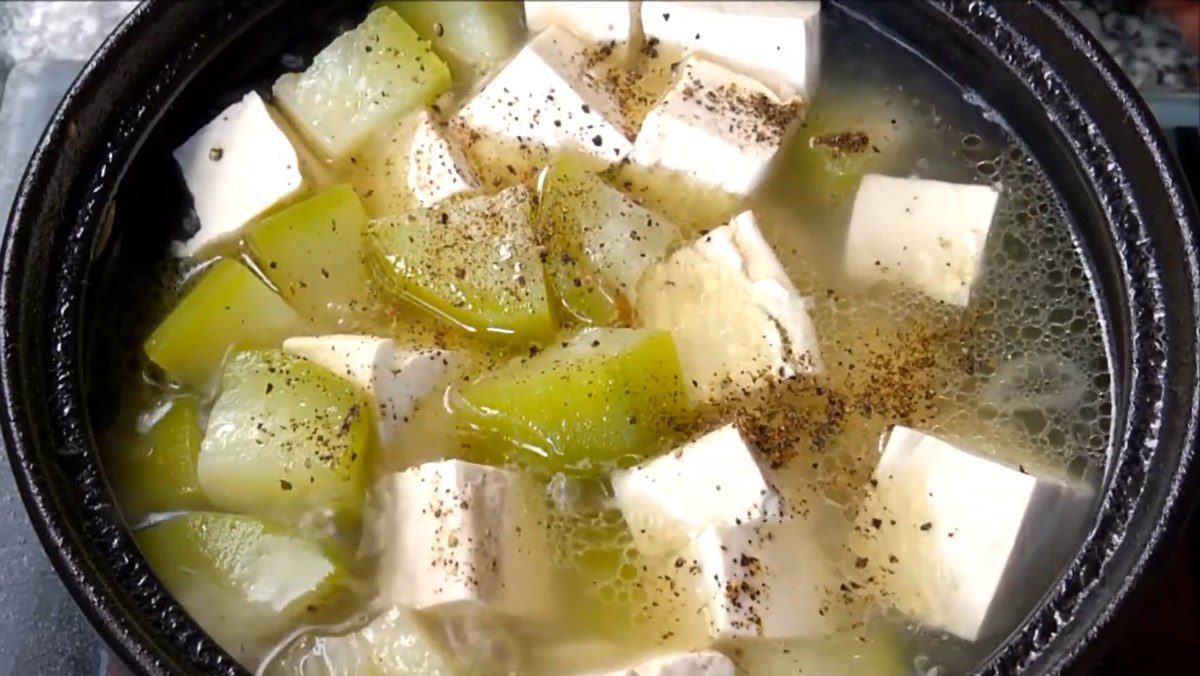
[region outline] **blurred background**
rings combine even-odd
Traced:
[[[83,64],[117,23],[136,6],[136,2],[24,2],[0,2],[0,210],[6,222],[11,200],[26,163],[51,113]],[[122,673],[56,578],[26,518],[9,473],[7,456],[0,452],[0,676],[38,676],[117,675]],[[1068,0],[1063,4],[1099,39],[1145,96],[1172,141],[1196,192],[1200,194],[1200,26],[1200,0]],[[1194,656],[1200,648],[1200,525],[1195,525],[1170,559],[1165,572],[1123,619],[1097,674],[1184,673],[1194,671]]]

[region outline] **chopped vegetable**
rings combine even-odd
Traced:
[[[373,221],[368,226],[368,252],[384,285],[400,296],[470,332],[510,340],[538,340],[548,337],[555,328],[547,296],[531,215],[531,197],[526,187],[516,186],[495,195],[447,201],[435,207]]]
[[[667,332],[629,329],[590,329],[571,340],[527,359],[523,358],[462,388],[456,400],[462,425],[485,440],[486,447],[497,455],[486,460],[493,462],[514,459],[555,471],[566,470],[594,473],[613,461],[635,461],[670,444],[673,430],[684,420],[688,405],[674,344]]]
[[[363,234],[367,219],[364,209],[353,189],[346,185],[338,185],[250,225],[245,240],[259,267],[290,303],[306,316],[323,318],[335,327],[343,327],[361,318],[374,305],[370,298],[369,276],[363,260]]]
[[[138,518],[154,512],[196,508],[205,505],[196,474],[196,464],[202,435],[199,422],[199,403],[195,397],[185,396],[174,399],[146,432],[127,444],[106,454],[104,458],[106,473],[113,485],[123,511],[127,517]]]
[[[370,624],[356,631],[342,635],[307,635],[293,642],[264,670],[268,676],[302,674],[306,676],[393,676],[407,674],[426,676],[466,675],[456,668],[422,618],[409,608],[394,607],[375,618]]]
[[[185,608],[220,644],[236,656],[252,654],[277,638],[294,622],[319,610],[319,606],[332,600],[345,571],[334,555],[284,527],[247,516],[202,512],[195,512],[160,521],[134,534],[139,547],[156,575]]]
[[[542,179],[539,223],[547,249],[546,265],[549,281],[558,300],[569,315],[584,323],[613,324],[623,315],[627,317],[636,296],[637,284],[646,268],[661,259],[678,237],[675,228],[655,214],[637,205],[586,169],[581,158],[564,154],[548,169]]]
[[[303,72],[285,74],[276,81],[273,90],[278,105],[308,136],[329,159],[341,159],[351,152],[368,136],[406,113],[429,103],[450,86],[450,70],[432,51],[428,42],[423,41],[392,9],[381,7],[371,12],[359,26],[339,36],[315,57],[311,66]]]
[[[147,356],[173,379],[196,390],[207,391],[214,383],[227,353],[234,349],[267,347],[279,345],[285,337],[304,332],[305,322],[289,305],[249,270],[234,260],[220,258],[208,268],[145,342],[144,348]]]
[[[379,3],[394,10],[424,39],[430,41],[434,52],[449,65],[455,87],[461,93],[469,92],[473,85],[493,72],[519,50],[526,37],[523,3],[509,0],[494,0],[487,2],[426,2],[396,1]]]
[[[894,161],[898,149],[906,142],[910,127],[915,124],[911,111],[900,105],[892,105],[891,99],[851,89],[849,94],[834,91],[817,99],[807,112],[804,122],[782,148],[769,180],[774,183],[786,182],[786,194],[799,199],[809,209],[841,211],[848,207],[863,175],[887,167]]]
[[[313,515],[328,516],[343,524],[358,516],[364,493],[366,456],[372,437],[369,403],[365,394],[335,374],[304,359],[273,350],[243,352],[232,358],[222,378],[222,393],[213,406],[199,456],[198,473],[201,486],[213,504],[221,508],[297,522]]]

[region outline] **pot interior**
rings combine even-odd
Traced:
[[[834,2],[825,8],[824,89],[810,114],[831,116],[878,106],[894,111],[890,126],[913,139],[903,158],[888,168],[894,174],[1001,186],[1000,206],[977,289],[976,311],[968,323],[972,376],[936,405],[955,412],[937,419],[935,430],[1032,468],[1051,465],[1081,484],[1093,495],[1087,523],[1050,534],[1056,546],[1040,548],[1036,573],[1005,582],[1008,592],[996,612],[1012,630],[1031,613],[1037,626],[1046,598],[1086,591],[1055,588],[1062,571],[1075,560],[1104,500],[1112,500],[1115,460],[1128,452],[1129,401],[1140,392],[1130,368],[1138,358],[1137,298],[1131,298],[1129,253],[1112,223],[1113,195],[1099,194],[1094,175],[1082,164],[1069,131],[1045,113],[1046,102],[1022,85],[1019,74],[1001,64],[1010,56],[979,47],[978,38],[934,4],[900,8],[898,3]],[[138,142],[108,205],[105,227],[96,235],[85,285],[82,375],[87,420],[101,449],[87,452],[94,463],[122,425],[123,392],[145,377],[140,345],[176,299],[190,270],[170,259],[170,240],[196,227],[189,196],[171,154],[194,131],[253,88],[265,92],[279,72],[298,69],[335,36],[356,24],[366,10],[359,2],[331,2],[278,6],[239,26],[239,34],[202,57],[207,63],[190,78],[167,77],[179,93]],[[972,642],[921,629],[894,617],[887,620],[900,627],[912,667],[968,671],[992,659],[1034,660],[1047,643],[1020,646],[1017,659],[1002,643],[1016,644],[1005,630]],[[838,256],[808,254],[838,250],[844,230],[824,231],[798,224],[796,203],[784,199],[762,204],[764,234],[779,247],[786,267],[817,271]],[[162,603],[144,591],[113,589],[129,612],[141,608],[145,620],[136,621],[160,650],[179,650],[179,637],[164,636],[162,623],[143,611],[146,603]],[[894,342],[876,346],[880,353],[894,352],[897,374],[905,365],[898,354],[913,349],[912,336],[896,332]],[[783,165],[767,180],[781,194],[789,194],[794,178]],[[831,303],[826,319],[854,323],[865,318]],[[126,555],[133,542],[123,534],[115,551],[104,553],[100,560]],[[922,422],[921,413],[905,410],[898,421]],[[876,403],[849,393],[852,406]],[[833,220],[847,205],[826,205]],[[979,422],[1004,434],[979,432]],[[1076,622],[1085,628],[1096,615]]]

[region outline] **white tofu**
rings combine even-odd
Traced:
[[[527,27],[533,35],[553,26],[564,28],[576,35],[596,43],[627,42],[632,38],[634,24],[633,20],[634,12],[632,3],[607,0],[533,1],[524,2]]]
[[[1071,547],[1092,502],[1092,491],[1083,484],[1034,474],[964,451],[935,437],[899,425],[890,432],[874,474],[875,489],[862,510],[856,530],[862,541],[852,547],[867,564],[864,574],[877,580],[884,601],[921,623],[973,641],[998,630],[1007,632],[1023,610],[1012,592],[1027,586],[1027,578],[1034,576],[1048,583],[1057,570],[1051,562],[1062,561],[1047,553]],[[1032,601],[1045,590],[1044,584],[1034,582]]]
[[[705,526],[751,524],[770,519],[779,520],[783,518],[783,503],[777,491],[770,483],[755,451],[745,440],[736,426],[726,425],[676,449],[629,469],[613,472],[612,483],[616,504],[621,510],[639,551],[645,554],[657,554],[676,549],[685,544]]]
[[[552,26],[528,43],[485,87],[463,106],[450,122],[451,131],[461,139],[469,155],[481,166],[496,162],[518,164],[522,174],[540,168],[549,153],[561,150],[574,150],[605,164],[620,161],[633,150],[619,102],[601,75],[589,71],[595,57],[582,41],[564,29]],[[491,148],[494,143],[508,151],[507,156]]]
[[[383,478],[380,490],[383,507],[382,530],[384,553],[380,568],[380,589],[385,602],[445,613],[482,610],[514,617],[543,618],[551,611],[550,554],[541,492],[521,475],[502,469],[452,459],[423,464]]]
[[[678,67],[677,76],[664,96],[646,116],[634,143],[631,159],[638,166],[663,169],[679,174],[701,186],[719,189],[735,195],[748,195],[757,185],[793,122],[803,115],[803,106],[798,100],[782,101],[761,83],[703,59],[688,57]]]
[[[869,174],[863,177],[854,201],[845,248],[845,271],[850,279],[860,283],[889,282],[904,285],[942,302],[960,306],[968,305],[971,286],[978,273],[999,194],[993,186],[960,184],[913,178],[900,178]]]
[[[198,232],[185,241],[175,244],[175,254],[182,256],[192,256],[214,243],[234,237],[244,225],[272,206],[296,193],[301,187],[302,181],[297,154],[286,134],[277,125],[260,96],[251,91],[240,101],[230,106],[191,137],[173,152],[193,201],[200,227]]]
[[[647,38],[657,38],[662,44],[682,47],[686,52],[697,53],[728,68],[759,80],[782,98],[797,96],[809,101],[817,85],[820,57],[820,3],[815,1],[795,2],[683,2],[650,0],[642,3],[641,16],[643,30]]]
[[[752,212],[743,212],[649,269],[640,284],[636,308],[642,325],[671,331],[675,341],[683,372],[693,400],[704,403],[749,390],[767,382],[822,370],[816,332],[808,313],[809,301],[799,295],[760,232]]]
[[[449,139],[427,110],[421,110],[416,114],[415,125],[406,154],[406,182],[416,204],[422,207],[428,207],[454,195],[479,189],[480,183],[466,157]]]
[[[699,570],[697,576],[705,602],[705,611],[711,636],[716,639],[755,638],[781,639],[825,635],[834,628],[826,616],[839,583],[826,554],[817,542],[810,523],[800,520],[790,520],[784,523],[732,526],[710,526],[700,532],[693,545],[693,563]]]
[[[436,349],[407,350],[399,347],[391,339],[362,335],[326,335],[310,337],[293,337],[284,341],[283,351],[308,359],[343,377],[363,389],[376,404],[377,420],[380,442],[384,449],[392,448],[403,436],[403,431],[418,403],[444,382],[454,357],[452,353]]]
[[[736,672],[733,662],[722,653],[712,650],[672,653],[654,657],[633,666],[606,672],[601,676],[734,676]]]

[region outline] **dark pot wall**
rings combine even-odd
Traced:
[[[68,588],[124,660],[143,673],[241,673],[240,668],[193,624],[151,575],[120,520],[100,471],[85,398],[87,293],[103,285],[113,255],[102,225],[112,197],[135,156],[147,167],[165,159],[154,138],[173,139],[220,107],[216,105],[280,66],[277,55],[287,50],[311,54],[348,15],[365,10],[365,3],[216,0],[205,2],[149,1],[116,32],[78,80],[44,138],[18,195],[0,269],[0,376],[3,432],[31,518]],[[1115,435],[1100,516],[1079,557],[1026,625],[998,650],[984,672],[1054,671],[1085,658],[1141,576],[1153,570],[1164,544],[1176,535],[1184,517],[1193,470],[1197,408],[1197,288],[1196,211],[1148,113],[1105,55],[1062,11],[1044,2],[934,0],[924,3],[833,0],[833,5],[872,21],[983,98],[1030,148],[1052,178],[1088,252],[1102,294],[1114,357]],[[136,219],[121,218],[119,228],[137,228]],[[144,167],[127,174],[135,182]]]

